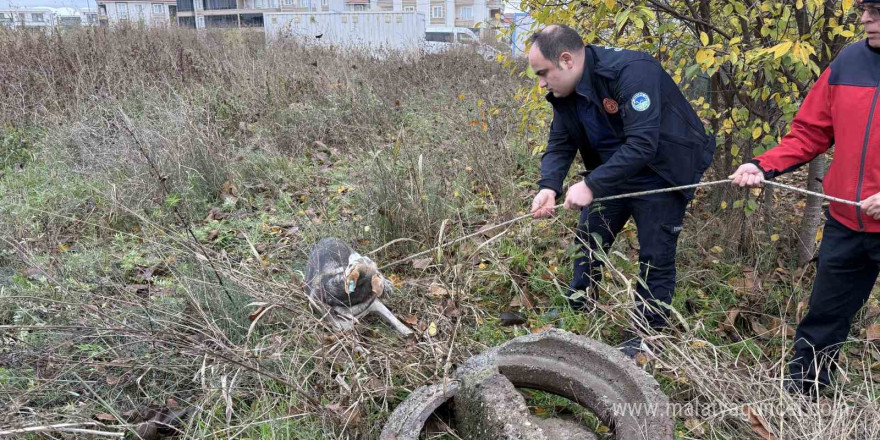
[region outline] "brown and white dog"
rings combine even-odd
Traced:
[[[305,279],[306,292],[311,302],[328,306],[330,312],[326,315],[336,328],[342,330],[351,329],[358,319],[369,313],[377,313],[405,337],[413,332],[397,319],[378,298],[392,293],[393,284],[381,275],[375,262],[367,257],[361,255],[340,240],[333,238],[325,238],[318,242],[311,251],[306,268]]]

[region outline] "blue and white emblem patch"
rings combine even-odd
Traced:
[[[631,104],[634,110],[639,111],[644,111],[649,108],[651,103],[650,99],[646,93],[642,92],[638,92],[633,96],[631,100]]]

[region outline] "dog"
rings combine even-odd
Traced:
[[[393,284],[381,275],[376,264],[369,258],[358,253],[339,239],[333,238],[324,238],[317,243],[310,253],[305,274],[306,293],[311,302],[329,307],[328,319],[338,330],[350,330],[358,319],[370,313],[377,313],[406,338],[413,332],[396,318],[378,298],[392,293]]]

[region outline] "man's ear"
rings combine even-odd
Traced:
[[[574,63],[572,54],[569,52],[563,52],[560,56],[559,58],[560,66],[564,68],[569,69],[573,67]]]
[[[382,296],[384,289],[384,283],[382,277],[377,274],[372,276],[371,280],[371,284],[372,290],[373,295],[377,297]]]

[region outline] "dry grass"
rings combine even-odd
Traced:
[[[372,318],[352,332],[332,332],[309,307],[302,293],[301,273],[310,245],[325,235],[341,236],[365,252],[399,239],[372,256],[381,264],[515,215],[527,206],[538,161],[517,131],[517,102],[511,98],[524,79],[468,51],[423,56],[389,53],[379,57],[285,44],[265,47],[253,33],[197,34],[186,30],[88,29],[53,36],[0,32],[0,77],[3,153],[0,190],[0,399],[10,402],[0,417],[0,429],[71,422],[99,422],[88,428],[123,433],[138,428],[131,411],[147,407],[191,410],[182,430],[191,438],[375,438],[392,409],[415,387],[445,379],[463,359],[494,344],[549,324],[615,344],[630,319],[634,248],[623,238],[609,257],[602,313],[587,317],[564,309],[558,294],[570,264],[571,214],[549,222],[522,222],[485,247],[483,236],[437,255],[425,270],[402,265],[385,272],[400,281],[389,308],[416,321],[419,337],[403,341]],[[780,337],[757,337],[748,323],[738,323],[739,338],[716,330],[731,307],[764,321],[782,315],[790,324],[810,277],[778,263],[779,252],[768,246],[745,259],[711,250],[741,230],[723,233],[726,224],[703,194],[692,210],[680,248],[679,325],[666,335],[650,335],[666,350],[646,365],[675,402],[708,405],[717,412],[678,420],[682,438],[754,438],[750,424],[727,410],[773,402],[804,409],[802,414],[766,417],[767,425],[779,438],[876,437],[879,421],[871,368],[880,358],[874,345],[853,341],[847,346],[846,377],[832,401],[846,404],[829,413],[780,392],[779,381],[790,341]],[[501,328],[494,317],[518,302],[530,320],[526,327]],[[748,273],[761,278],[751,293],[740,292]]]

